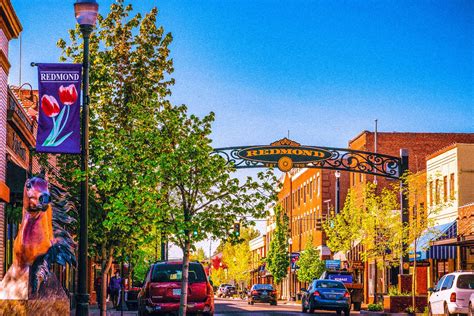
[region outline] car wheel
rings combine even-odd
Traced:
[[[473,307],[471,303],[469,303],[468,314],[468,316],[474,316],[474,305]]]
[[[273,302],[271,302],[270,305],[276,306],[277,304],[277,302],[275,301]]]
[[[445,302],[444,309],[444,315],[447,316],[452,315],[449,311],[447,304]]]
[[[429,316],[433,316],[431,305],[432,304],[428,304],[428,314]]]
[[[248,301],[248,305],[250,305],[250,301]]]
[[[344,315],[346,316],[350,316],[350,308],[348,308],[344,310]]]
[[[251,301],[250,304],[253,305],[254,305],[254,301]]]
[[[336,310],[336,314],[339,315],[341,315],[341,310]]]

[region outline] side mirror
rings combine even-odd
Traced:
[[[305,288],[301,288],[300,291],[303,292],[307,292],[307,289]]]
[[[429,289],[428,287],[428,292],[432,293],[437,291],[434,290],[436,289],[431,287]]]

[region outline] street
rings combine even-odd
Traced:
[[[254,305],[248,305],[247,301],[245,301],[238,299],[229,299],[215,298],[215,315],[247,315],[245,316],[254,315],[308,315],[301,312],[301,306],[297,305],[292,305],[279,303],[277,306],[271,306],[268,304],[263,304],[257,303]],[[314,315],[334,315],[337,313],[330,311],[315,311]],[[351,312],[351,315],[359,315],[359,312]]]

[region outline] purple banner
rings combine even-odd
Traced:
[[[40,103],[39,108],[38,129],[36,143],[36,151],[46,153],[54,153],[77,154],[81,152],[80,141],[80,93],[82,68],[82,64],[61,64],[38,64],[39,92]]]

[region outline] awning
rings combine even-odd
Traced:
[[[441,243],[444,241],[448,244],[450,239],[457,237],[457,222],[453,221],[448,223],[436,226],[432,228],[422,235],[417,242],[416,260],[439,259],[443,260],[456,258],[456,246],[438,245],[433,245],[433,243]],[[413,251],[411,251],[409,260],[414,261]],[[414,242],[409,246],[412,250],[414,247]]]
[[[347,261],[347,259],[345,253],[346,252],[339,251],[335,253],[333,257],[335,259],[333,260]]]
[[[320,255],[320,259],[322,259],[322,256],[329,256],[331,255],[331,251],[328,247],[324,245],[321,245],[317,247],[318,252],[319,250]]]

